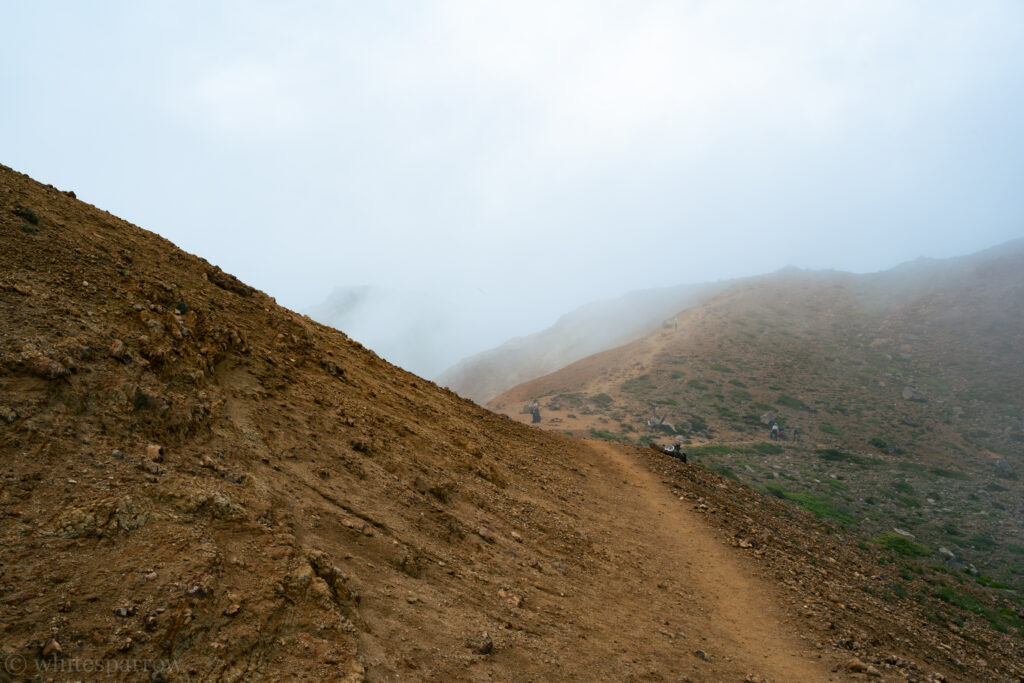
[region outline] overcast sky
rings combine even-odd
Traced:
[[[339,286],[370,285],[423,293],[441,292],[496,312],[485,324],[495,341],[539,329],[578,304],[630,290],[762,273],[788,265],[873,272],[922,255],[941,258],[971,252],[1024,234],[1024,2],[983,0],[575,2],[538,1],[392,2],[63,2],[0,0],[5,35],[0,44],[0,161],[162,235],[266,291],[289,307],[307,310]]]

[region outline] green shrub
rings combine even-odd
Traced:
[[[625,381],[621,386],[621,390],[628,393],[636,393],[652,389],[651,379],[649,374],[645,374]]]
[[[15,214],[29,223],[36,226],[40,225],[40,218],[31,208],[25,207],[20,207],[14,210]]]
[[[705,384],[696,379],[691,379],[686,383],[688,387],[701,391],[706,391],[709,387]]]
[[[816,451],[820,458],[829,462],[847,462],[865,467],[876,466],[880,465],[881,463],[871,458],[833,449],[823,449]]]
[[[976,533],[969,537],[968,542],[972,545],[980,550],[988,551],[997,548],[999,544],[991,535],[984,533]]]
[[[730,379],[729,384],[742,388],[747,388],[747,385],[745,383],[738,379]]]
[[[715,444],[717,445],[702,446],[698,446],[688,449],[688,453],[693,456],[704,455],[724,455],[734,453],[737,449],[725,445]]]
[[[606,393],[601,393],[597,395],[590,398],[590,401],[597,405],[599,407],[603,409],[607,409],[613,402],[613,398]]]
[[[802,400],[784,394],[777,397],[776,401],[779,404],[786,407],[797,410],[809,410],[809,407]]]
[[[906,481],[901,479],[896,481],[892,486],[898,492],[910,495],[914,493],[913,487]]]
[[[829,500],[809,493],[800,493],[788,491],[778,483],[772,482],[767,482],[763,485],[767,493],[777,498],[794,502],[802,509],[823,518],[837,521],[844,524],[852,523],[855,519],[850,515],[841,511]]]
[[[630,443],[631,441],[629,438],[621,434],[617,434],[604,430],[598,430],[591,427],[590,432],[591,437],[609,441],[613,441],[625,443]]]
[[[927,546],[916,542],[900,534],[893,532],[887,532],[875,539],[871,540],[903,557],[924,557],[930,555],[931,551]]]
[[[757,452],[764,455],[775,455],[780,454],[784,451],[783,447],[776,444],[762,442],[754,445],[753,449]]]
[[[722,465],[717,465],[709,468],[710,470],[719,474],[724,477],[734,480],[739,481],[739,479],[735,473],[732,469],[726,466]]]
[[[824,422],[819,425],[819,429],[824,433],[836,436],[841,436],[845,433],[840,429],[827,422]]]

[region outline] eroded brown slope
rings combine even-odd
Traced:
[[[604,463],[605,455],[580,442],[523,428],[387,364],[341,334],[277,306],[271,299],[158,237],[3,167],[0,171],[0,526],[0,657],[8,677],[99,678],[114,670],[118,678],[161,679],[239,680],[251,678],[375,680],[530,679],[729,678],[755,673],[783,681],[792,670],[826,672],[828,664],[782,637],[771,661],[754,662],[737,628],[729,638],[704,640],[714,619],[697,593],[687,602],[621,558],[659,553],[636,536],[644,521],[629,507],[620,515],[602,492],[617,487],[622,473]],[[712,653],[710,662],[693,655],[697,649]],[[768,588],[759,599],[775,605]],[[664,582],[686,578],[659,574]]]
[[[848,614],[811,590],[805,559],[825,552],[843,566],[857,566],[803,516],[790,523],[782,506],[699,471],[664,469],[675,465],[519,426],[389,365],[340,334],[277,306],[271,299],[154,235],[0,167],[0,576],[0,657],[7,677],[70,680],[113,677],[132,680],[640,680],[819,680],[846,677],[845,662],[855,653],[889,680],[941,671],[958,677],[1005,679],[1018,664],[992,640],[993,662],[977,663],[981,639],[969,628],[938,650],[936,636],[918,640],[915,619],[895,639],[873,636],[874,601]],[[766,578],[764,562],[788,572],[793,589]],[[747,605],[759,615],[748,623],[738,605]],[[707,513],[721,519],[720,532],[702,519]],[[753,522],[763,509],[768,527]]]

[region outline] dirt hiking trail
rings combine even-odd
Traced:
[[[606,529],[613,546],[625,549],[618,563],[626,575],[621,590],[629,594],[632,600],[617,600],[606,615],[608,628],[633,641],[631,631],[649,631],[651,618],[659,622],[659,637],[677,641],[680,672],[688,671],[692,680],[822,681],[839,680],[819,654],[793,633],[774,585],[756,575],[689,503],[679,499],[647,469],[612,443],[590,442],[595,458],[588,474],[594,527]]]

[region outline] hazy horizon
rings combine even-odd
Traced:
[[[297,309],[309,312],[339,288],[367,287],[409,293],[413,301],[433,301],[451,329],[439,348],[451,356],[453,343],[481,349],[544,328],[578,306],[631,291],[763,274],[788,266],[873,273],[919,257],[946,258],[971,253],[1024,235],[1024,202],[1016,185],[1024,167],[1024,5],[1011,1],[826,4],[806,2],[487,3],[438,1],[418,3],[311,2],[289,7],[268,2],[100,3],[3,3],[11,34],[0,47],[2,162],[168,238]]]

